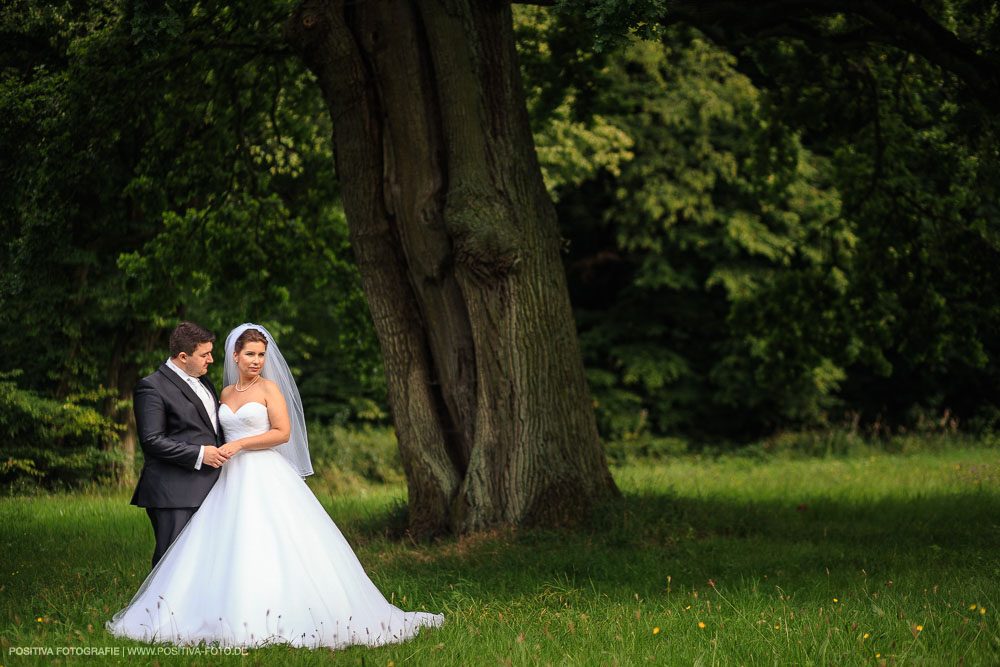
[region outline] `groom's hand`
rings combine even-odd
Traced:
[[[204,449],[203,463],[216,468],[221,467],[224,463],[228,461],[230,457],[224,453],[218,448],[214,446],[208,445]]]
[[[222,446],[219,450],[220,454],[226,458],[227,460],[241,450],[241,448],[237,443],[240,441],[230,441]]]

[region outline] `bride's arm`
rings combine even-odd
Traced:
[[[290,423],[286,403],[277,385],[267,380],[264,389],[266,403],[271,429],[261,434],[228,442],[219,449],[228,457],[242,450],[264,449],[286,443],[290,437]]]

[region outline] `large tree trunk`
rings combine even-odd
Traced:
[[[508,3],[477,0],[305,0],[287,24],[285,34],[317,76],[333,118],[336,160],[353,247],[384,357],[390,403],[408,482],[411,530],[416,533],[469,532],[500,523],[522,524],[571,522],[594,501],[616,493],[599,442],[566,289],[553,205],[544,189],[526,113]]]
[[[115,393],[105,398],[103,409],[104,416],[125,427],[117,440],[105,444],[110,449],[117,449],[122,455],[122,460],[112,466],[107,472],[112,479],[120,485],[131,485],[135,480],[135,455],[137,448],[137,427],[131,403],[131,396],[139,378],[137,365],[134,359],[128,356],[129,348],[134,346],[139,339],[145,342],[144,351],[148,351],[154,337],[149,332],[135,333],[133,322],[121,323],[116,332],[105,385]]]

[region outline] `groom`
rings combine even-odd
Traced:
[[[220,474],[220,467],[229,459],[217,449],[224,441],[218,422],[218,402],[214,388],[205,376],[212,357],[214,334],[200,325],[183,321],[169,337],[170,358],[155,372],[139,381],[134,393],[134,409],[139,440],[145,460],[131,504],[146,508],[155,533],[155,550],[151,561],[154,566],[199,507]]]

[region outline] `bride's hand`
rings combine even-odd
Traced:
[[[235,440],[229,442],[225,444],[219,448],[219,452],[228,458],[239,452],[242,448],[241,444],[241,440]]]

